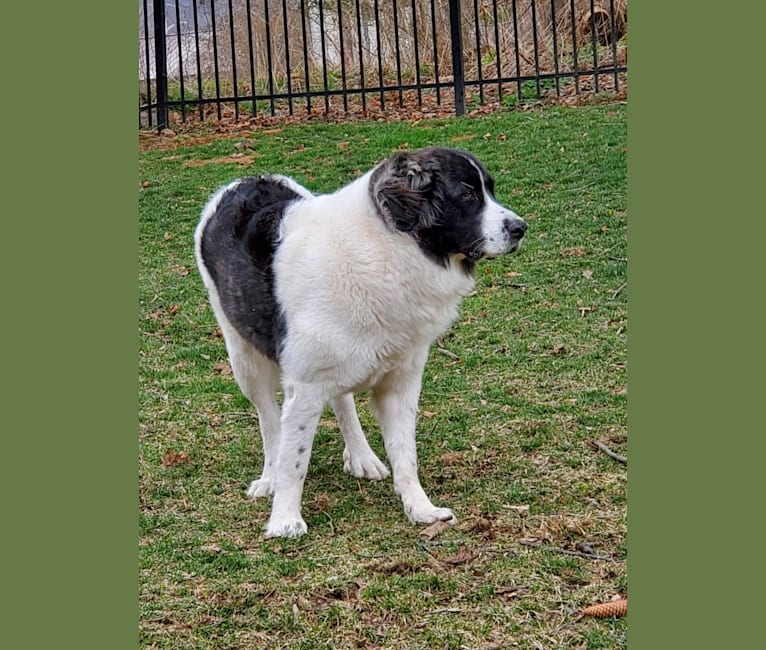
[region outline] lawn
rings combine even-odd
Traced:
[[[627,595],[627,466],[592,444],[596,440],[622,456],[627,450],[627,130],[625,104],[595,106],[551,107],[466,118],[404,123],[309,124],[232,132],[216,138],[176,137],[140,152],[139,170],[139,380],[140,647],[170,649],[513,648],[627,648],[627,619],[579,617],[582,607]],[[459,147],[477,155],[495,177],[496,197],[526,219],[530,227],[522,253],[478,264],[476,291],[462,302],[461,317],[432,350],[425,372],[418,424],[418,444],[422,483],[435,504],[453,508],[459,524],[429,539],[407,521],[390,480],[369,483],[342,473],[343,443],[329,410],[321,421],[303,496],[308,535],[296,540],[268,540],[262,535],[271,503],[246,499],[244,489],[260,471],[261,451],[254,410],[233,382],[224,346],[195,268],[192,237],[204,201],[215,188],[237,177],[267,171],[289,174],[315,192],[333,191],[397,149],[431,144]],[[382,441],[362,395],[356,396],[362,422],[377,453],[384,458]]]

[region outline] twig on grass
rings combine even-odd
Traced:
[[[442,347],[437,346],[437,351],[446,356],[454,360],[460,360],[460,357],[454,353]]]
[[[628,284],[625,282],[617,288],[613,293],[610,300],[614,300],[626,286]]]
[[[592,440],[589,444],[594,447],[600,450],[613,459],[624,464],[627,464],[627,457],[618,454],[610,449],[607,445],[602,442],[598,440]]]
[[[538,540],[520,539],[519,542],[522,545],[549,551],[577,557],[581,557],[585,559],[597,560],[614,561],[621,562],[623,560],[609,556],[600,555],[593,553],[587,553],[579,551],[575,551],[555,546],[543,545]]]
[[[323,510],[321,514],[322,514],[327,517],[330,528],[331,534],[331,536],[335,536],[336,533],[332,519],[328,513],[324,511]]]

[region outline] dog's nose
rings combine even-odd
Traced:
[[[520,240],[524,237],[527,227],[526,222],[520,219],[506,219],[504,222],[504,227],[512,238]]]

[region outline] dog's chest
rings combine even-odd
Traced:
[[[306,228],[291,234],[278,255],[277,272],[277,294],[287,322],[287,336],[283,369],[322,381],[339,381],[341,376],[352,382],[354,386],[371,385],[392,369],[412,357],[414,350],[426,347],[446,330],[457,316],[460,300],[473,289],[473,279],[458,268],[445,268],[426,258],[415,243],[408,238],[391,238],[374,227],[366,228],[364,223],[355,228]]]

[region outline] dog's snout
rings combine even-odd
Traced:
[[[520,241],[524,236],[527,228],[526,222],[520,219],[506,219],[504,222],[504,227],[511,237]]]

